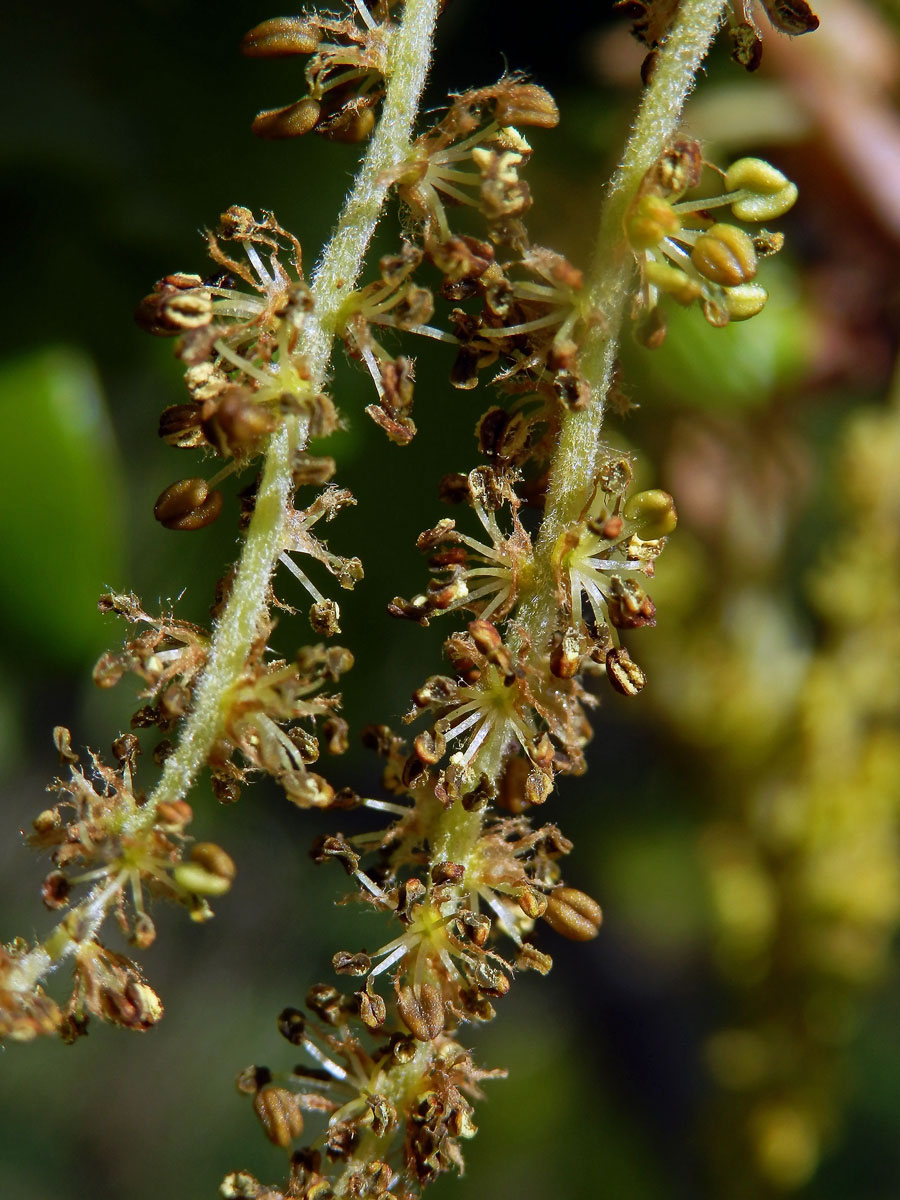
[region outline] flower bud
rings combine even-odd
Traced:
[[[267,1136],[272,1143],[286,1149],[295,1138],[301,1134],[303,1129],[303,1118],[298,1105],[296,1096],[287,1089],[275,1086],[267,1086],[257,1092],[253,1100],[253,1106]]]
[[[321,109],[319,102],[310,97],[306,97],[298,102],[278,109],[261,111],[252,122],[252,130],[258,137],[269,140],[286,139],[301,136],[311,131],[320,119]]]
[[[768,300],[768,293],[764,287],[755,283],[746,283],[733,288],[728,288],[725,292],[725,302],[730,320],[738,321],[748,319],[760,313]]]
[[[661,489],[650,489],[631,495],[623,508],[626,519],[634,523],[636,533],[643,540],[651,540],[663,537],[671,533],[677,525],[677,517],[673,497]]]
[[[314,54],[322,37],[322,31],[316,24],[298,17],[281,17],[266,20],[257,25],[244,35],[241,44],[241,49],[244,54],[251,57],[277,57]]]
[[[747,233],[735,226],[727,224],[715,224],[698,238],[691,252],[691,261],[698,271],[713,282],[726,286],[734,286],[751,281],[757,272],[757,258],[752,239]]]
[[[571,940],[578,941],[587,941],[597,936],[602,922],[602,911],[599,904],[587,894],[571,887],[561,886],[550,893],[544,919],[555,932]]]
[[[681,228],[681,221],[667,200],[652,193],[647,193],[639,198],[626,221],[626,234],[632,249],[639,252],[651,249],[666,237],[678,233]]]
[[[747,194],[734,201],[731,206],[732,212],[738,219],[748,221],[759,221],[781,216],[791,208],[797,199],[798,191],[796,186],[781,172],[764,160],[753,158],[741,158],[731,165],[726,173],[725,186],[728,191],[741,191]]]

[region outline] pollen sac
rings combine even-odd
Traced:
[[[753,242],[749,235],[735,226],[724,224],[716,224],[698,238],[691,253],[691,261],[700,273],[712,281],[724,286],[736,286],[753,280],[757,270],[757,258]]]
[[[570,940],[579,941],[587,941],[597,936],[602,922],[602,911],[600,905],[587,894],[577,889],[563,886],[557,888],[550,894],[543,918],[554,931]]]
[[[672,533],[677,523],[677,517],[674,501],[670,494],[660,489],[650,489],[634,494],[628,498],[624,507],[624,516],[635,524],[635,531],[642,540],[654,540]]]
[[[794,36],[798,36],[816,30],[819,26],[819,19],[804,0],[761,0],[772,25],[781,32]]]
[[[303,1119],[295,1095],[287,1089],[275,1086],[268,1086],[260,1089],[253,1098],[253,1107],[268,1139],[274,1144],[283,1148],[290,1146],[291,1142],[303,1132]]]
[[[747,22],[742,22],[730,28],[729,35],[732,47],[732,59],[750,73],[757,70],[762,60],[762,39],[752,25]]]
[[[725,296],[725,302],[728,313],[729,319],[737,321],[749,319],[761,312],[768,299],[768,291],[759,284],[753,283],[726,289]]]
[[[645,686],[646,677],[641,669],[632,659],[624,647],[614,647],[607,652],[605,661],[608,679],[613,687],[623,695],[634,696]]]
[[[214,522],[221,513],[223,501],[222,494],[217,490],[210,492],[205,480],[196,477],[178,481],[164,490],[154,504],[154,517],[167,529],[191,531],[202,528]]]
[[[277,109],[261,111],[252,122],[252,130],[258,137],[269,140],[281,140],[302,136],[314,129],[320,119],[322,110],[320,103],[311,97],[306,97],[297,102]]]
[[[545,89],[533,84],[514,84],[500,91],[494,103],[494,117],[500,126],[514,126],[521,125],[545,128],[553,128],[559,123],[559,112],[555,100]]]
[[[411,986],[400,988],[397,998],[397,1009],[401,1018],[417,1040],[427,1042],[438,1036],[444,1028],[444,1008],[439,989],[432,984],[423,984],[417,993]]]
[[[738,191],[746,193],[731,204],[732,213],[739,219],[752,222],[770,219],[783,215],[792,207],[798,197],[798,189],[782,172],[764,160],[753,158],[741,158],[731,165],[726,173],[725,186],[729,192]]]
[[[249,57],[283,57],[297,55],[309,55],[315,52],[322,38],[322,29],[310,21],[297,17],[280,17],[263,21],[244,35],[241,44],[241,51]]]
[[[179,864],[174,869],[172,873],[174,881],[193,894],[205,896],[217,896],[225,894],[230,888],[236,873],[236,867],[230,856],[220,847],[212,843],[197,843],[191,848],[190,861]]]

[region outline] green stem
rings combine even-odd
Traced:
[[[268,584],[284,546],[282,525],[292,494],[292,459],[306,437],[301,418],[290,418],[270,437],[257,497],[230,597],[214,632],[209,659],[175,750],[168,758],[159,781],[145,805],[135,809],[123,823],[123,834],[133,834],[154,824],[157,804],[181,799],[193,785],[221,731],[229,693],[243,671],[251,647],[268,613]],[[313,275],[314,308],[302,347],[312,386],[319,390],[325,381],[331,357],[337,314],[359,275],[377,220],[392,182],[392,173],[409,155],[411,134],[429,66],[439,0],[407,0],[402,21],[393,36],[389,53],[389,76],[382,116],[330,240]],[[81,938],[69,935],[72,924],[64,920],[47,939],[51,954],[40,944],[17,964],[17,978],[29,989],[74,949]],[[90,914],[90,920],[77,926],[92,936],[106,912],[96,912],[98,888],[78,908]]]
[[[683,0],[674,26],[661,48],[655,73],[644,94],[620,167],[610,183],[601,215],[593,267],[586,285],[590,311],[597,314],[580,356],[580,368],[591,389],[591,401],[584,410],[569,413],[563,421],[558,448],[551,466],[545,513],[535,548],[534,594],[520,608],[508,639],[514,653],[526,646],[536,662],[542,662],[558,623],[558,597],[553,565],[559,537],[576,520],[589,499],[595,483],[606,397],[609,389],[634,268],[633,257],[625,239],[623,224],[627,210],[645,175],[672,140],[680,122],[684,104],[694,85],[695,77],[721,21],[727,0]],[[441,842],[471,851],[478,839],[472,829],[473,815],[458,804],[442,815],[439,824]],[[470,765],[472,779],[485,772],[495,779],[500,769],[497,739],[492,739]]]
[[[601,444],[600,435],[634,271],[633,257],[625,239],[623,225],[629,207],[645,175],[673,139],[680,123],[684,104],[694,85],[696,75],[720,24],[727,0],[682,0],[677,21],[663,43],[652,80],[646,89],[619,168],[610,184],[601,215],[593,266],[586,285],[589,311],[596,315],[580,356],[580,369],[591,388],[591,400],[584,410],[568,413],[562,424],[558,449],[552,463],[545,512],[535,551],[536,586],[534,599],[519,612],[525,642],[529,641],[536,655],[544,654],[557,624],[557,602],[552,558],[561,534],[576,521],[594,488]]]
[[[304,334],[303,352],[313,389],[323,387],[331,357],[337,312],[358,278],[371,237],[391,183],[391,171],[409,155],[411,133],[429,64],[438,0],[407,0],[401,25],[394,34],[389,53],[389,79],[382,116],[332,236],[312,277],[314,307]],[[301,441],[296,419],[286,421],[270,440],[257,499],[231,595],[215,632],[209,663],[200,682],[177,748],[167,761],[162,776],[141,818],[152,822],[155,804],[180,798],[190,789],[222,728],[223,702],[243,669],[253,641],[268,611],[267,588],[283,546],[282,528],[292,489],[291,456]]]

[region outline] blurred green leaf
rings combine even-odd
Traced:
[[[813,329],[811,316],[802,305],[791,273],[778,263],[766,261],[759,275],[771,297],[761,313],[749,321],[733,322],[724,328],[715,328],[705,321],[696,306],[685,309],[673,303],[664,304],[668,334],[661,348],[651,352],[627,337],[622,346],[631,391],[639,403],[644,395],[673,404],[695,406],[720,412],[761,407],[769,402],[774,392],[794,385],[802,376],[811,356]]]
[[[0,366],[0,411],[7,440],[0,482],[0,497],[7,519],[0,568],[0,613],[4,622],[6,653],[12,660],[51,660],[66,667],[80,665],[105,642],[95,602],[105,583],[122,577],[124,553],[124,489],[120,460],[98,377],[90,360],[78,349],[52,346]]]

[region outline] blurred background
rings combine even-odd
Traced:
[[[439,1181],[434,1196],[748,1200],[794,1194],[830,1200],[889,1200],[900,1193],[900,970],[892,950],[900,914],[900,329],[900,21],[893,1],[817,0],[821,30],[796,42],[770,32],[760,72],[749,78],[717,47],[685,122],[719,166],[746,152],[768,157],[800,184],[801,202],[784,222],[788,249],[763,267],[771,304],[752,323],[715,331],[695,311],[672,313],[669,341],[652,355],[627,339],[611,443],[639,451],[643,480],[674,493],[681,521],[656,571],[657,629],[636,631],[630,643],[651,681],[636,701],[604,694],[585,778],[564,781],[545,813],[575,841],[566,879],[600,898],[607,918],[599,940],[583,947],[539,935],[557,963],[548,979],[520,977],[494,1023],[472,1032],[480,1062],[511,1070],[480,1105],[465,1178]],[[0,203],[5,236],[0,405],[7,443],[0,480],[5,521],[0,569],[0,766],[6,834],[0,839],[0,938],[41,935],[52,922],[39,903],[40,866],[17,834],[45,805],[44,788],[57,769],[51,726],[72,726],[75,743],[105,750],[135,707],[130,683],[100,694],[90,685],[91,662],[125,633],[95,611],[105,587],[137,591],[149,609],[175,602],[178,616],[204,622],[214,581],[235,555],[235,528],[227,518],[193,536],[167,532],[151,518],[154,497],[198,462],[155,438],[159,411],[180,399],[180,373],[168,343],[143,336],[130,318],[137,300],[167,271],[206,271],[201,233],[229,203],[269,209],[302,240],[309,267],[326,237],[355,164],[356,150],[315,139],[262,145],[248,132],[252,114],[300,95],[297,64],[241,60],[242,32],[275,12],[268,5],[166,0],[72,4],[7,5]],[[258,784],[227,810],[198,792],[194,834],[223,844],[238,862],[238,881],[206,926],[158,909],[159,941],[141,958],[168,1011],[160,1027],[140,1037],[97,1025],[77,1045],[10,1045],[0,1061],[0,1181],[5,1195],[21,1200],[214,1196],[225,1171],[244,1166],[271,1183],[284,1178],[283,1156],[266,1142],[232,1078],[248,1062],[290,1066],[274,1017],[329,973],[333,951],[379,941],[378,918],[335,906],[345,881],[307,858],[311,839],[334,826]],[[339,355],[334,389],[349,424],[329,448],[359,502],[328,530],[332,549],[363,558],[366,582],[342,600],[344,639],[358,659],[342,690],[352,729],[370,720],[397,724],[414,686],[438,667],[446,623],[425,631],[387,618],[386,601],[423,586],[415,535],[438,518],[437,478],[476,464],[473,427],[485,397],[449,388],[445,350],[417,347],[417,437],[407,449],[389,445],[361,411],[372,399],[367,378]],[[443,18],[428,103],[520,68],[557,95],[560,129],[533,137],[531,237],[586,266],[603,185],[620,151],[635,104],[642,52],[607,5],[561,4],[530,21],[512,0],[453,0]],[[370,792],[377,765],[353,746],[329,771],[334,782]],[[282,620],[274,641],[288,656],[308,635],[304,619]],[[372,258],[397,244],[390,220]]]

